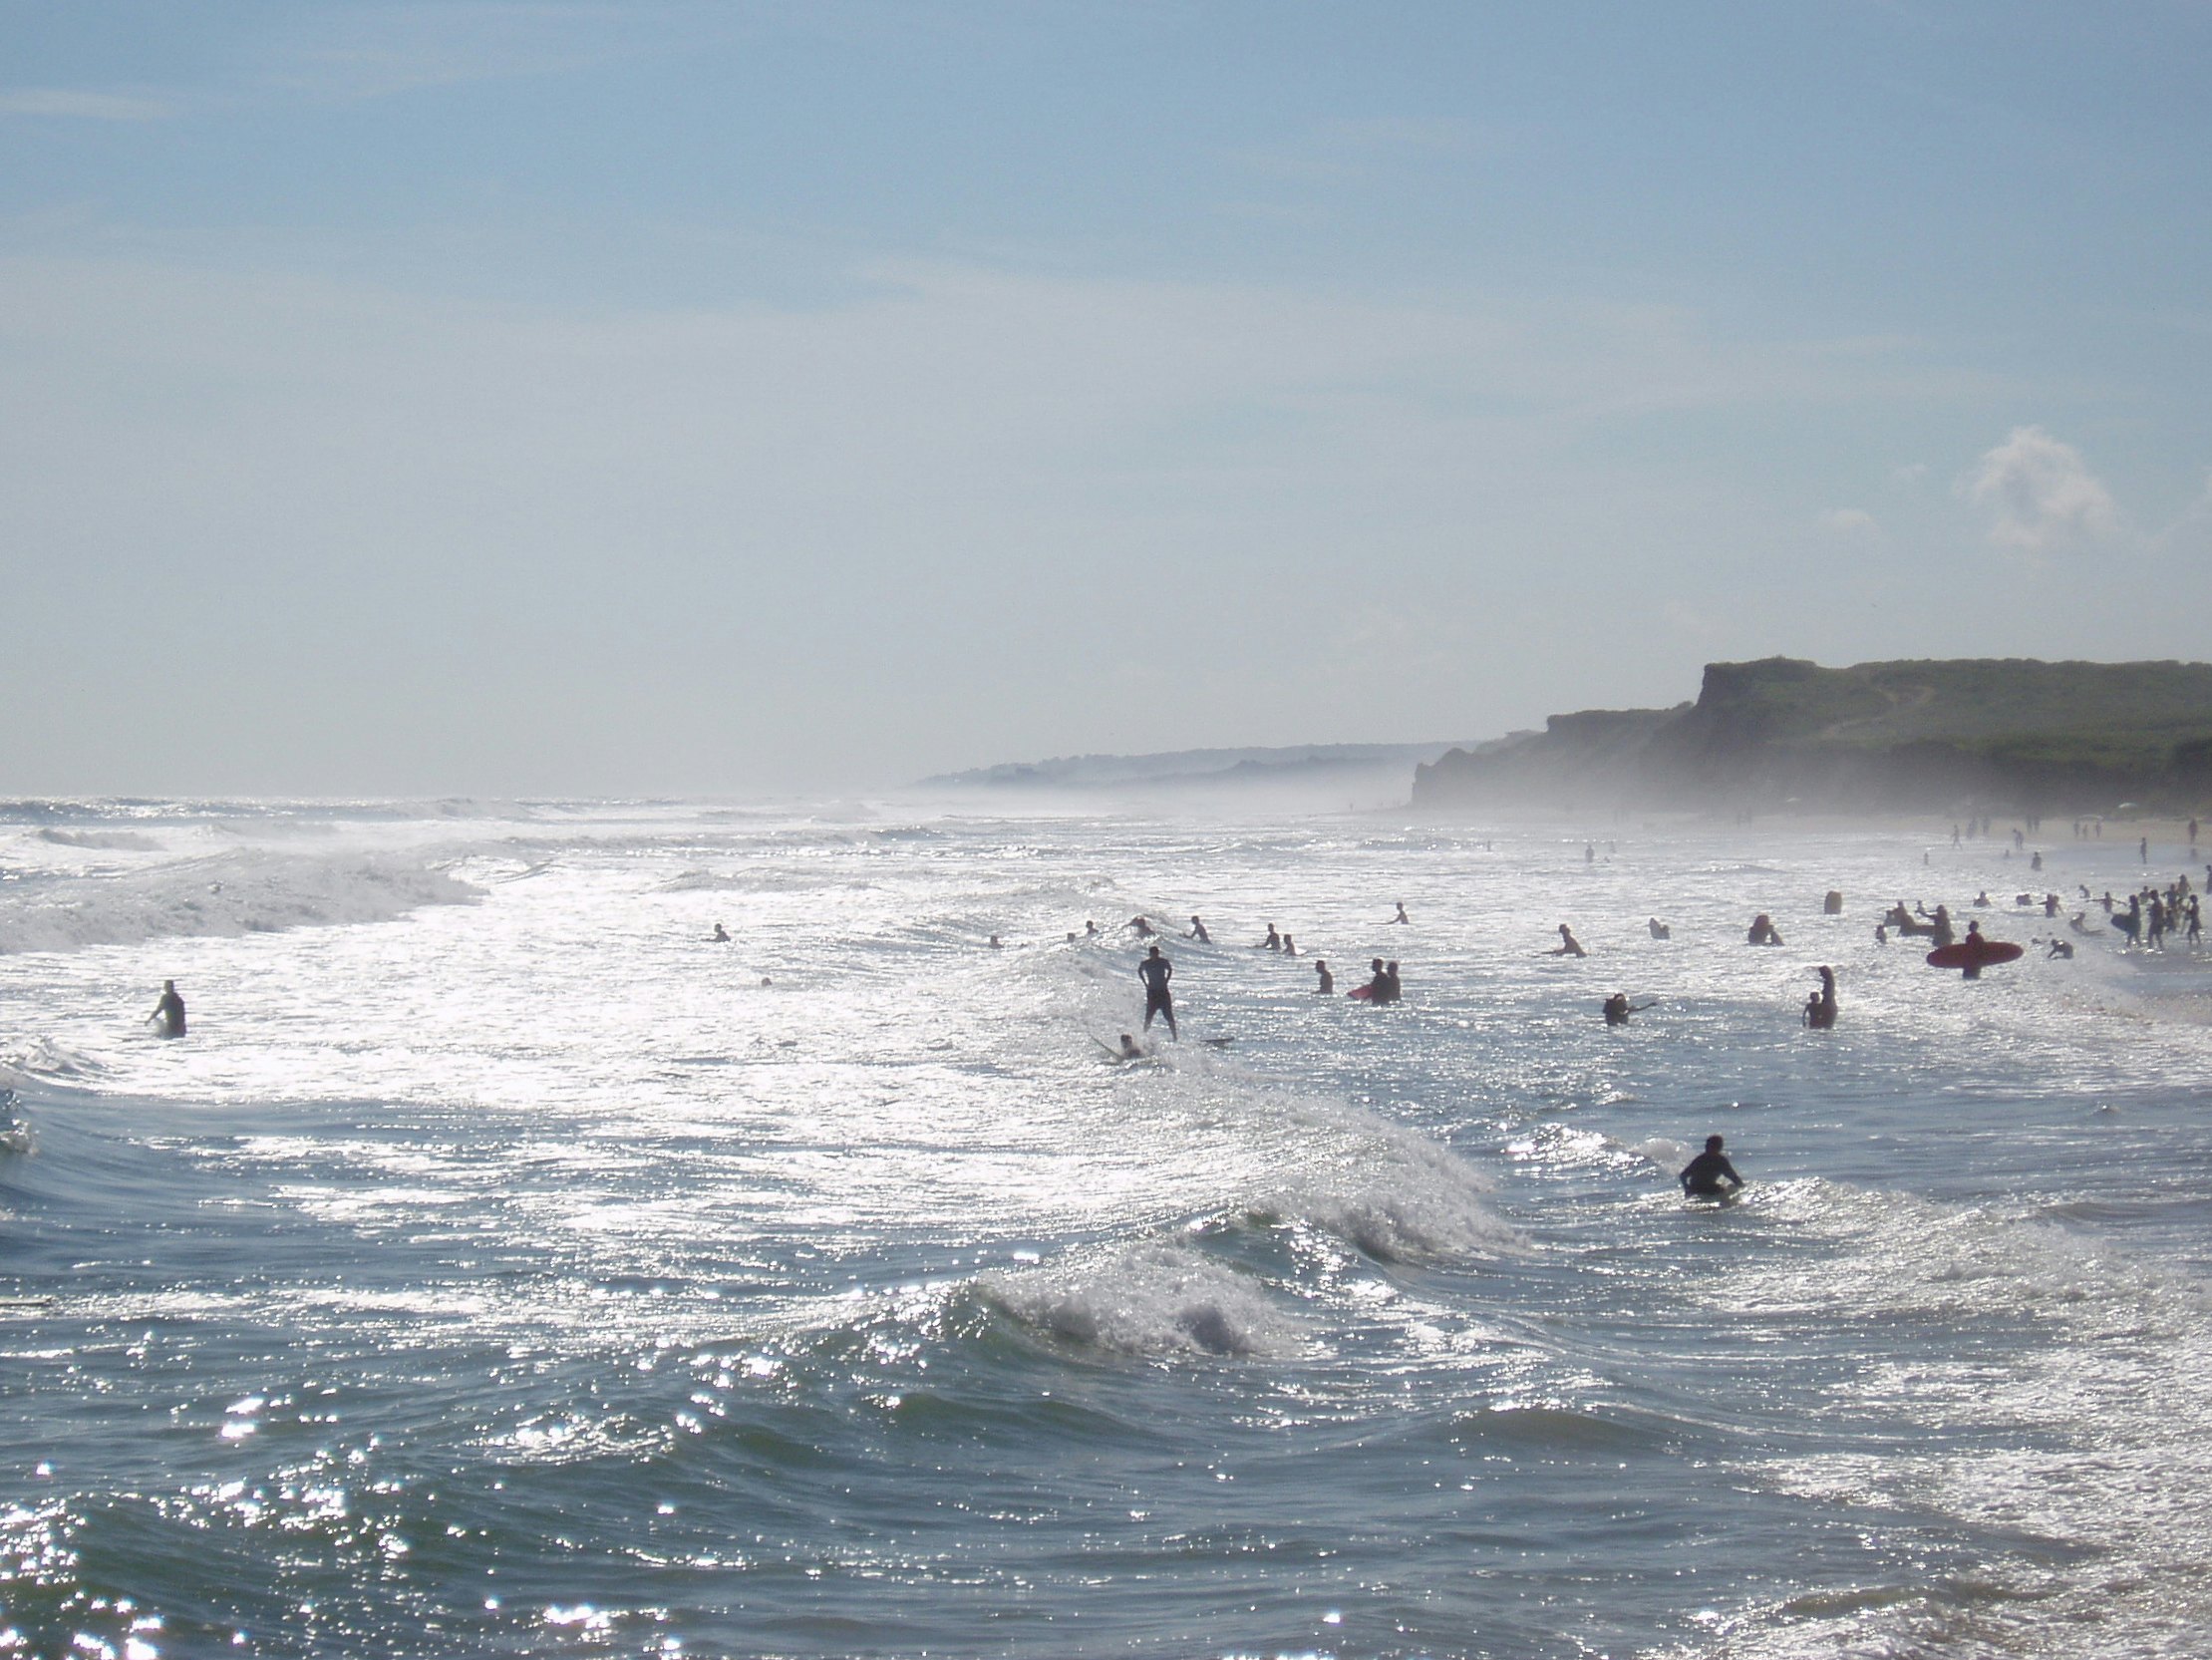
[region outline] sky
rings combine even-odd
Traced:
[[[956,768],[1079,753],[1490,737],[1574,708],[1672,704],[1695,695],[1703,663],[1783,654],[1835,664],[1907,656],[2205,657],[2212,499],[2212,1],[1549,5],[1282,0],[791,0],[203,4],[0,2],[0,795],[729,796],[865,791]]]

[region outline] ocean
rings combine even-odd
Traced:
[[[1948,825],[1410,823],[1390,816],[1188,818],[887,801],[751,809],[679,803],[10,803],[0,821],[0,1655],[1410,1656],[2183,1656],[2212,1647],[2212,983],[2203,957],[2072,935],[2015,894],[2103,892],[2205,871],[2186,845],[2056,834],[1950,843]],[[1947,902],[2001,938],[2077,940],[1966,981],[1873,929],[1897,899]],[[1134,915],[1166,928],[1180,1038],[1114,1059],[1142,1015]],[[1749,1182],[1732,1205],[1686,1203],[1672,1174],[1714,1133]],[[1405,1001],[1378,1009],[1345,998],[1375,955],[1401,961]],[[1819,1034],[1798,1019],[1817,964],[1838,970],[1841,1023]],[[166,978],[187,1000],[189,1035],[164,1042],[146,1020]],[[1611,1029],[1598,1008],[1616,990],[1653,1006]],[[1565,921],[1590,955],[1548,956]],[[1787,943],[1743,943],[1762,910]],[[1272,923],[1302,954],[1254,948]]]

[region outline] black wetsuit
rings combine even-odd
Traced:
[[[1743,1182],[1725,1154],[1709,1151],[1698,1155],[1681,1172],[1680,1179],[1686,1194],[1697,1196],[1721,1196],[1733,1187],[1740,1187]]]
[[[172,990],[166,990],[158,999],[154,1016],[161,1022],[161,1035],[170,1038],[182,1037],[186,1031],[186,1017],[184,1003],[180,996]]]
[[[1138,965],[1137,973],[1146,990],[1143,1024],[1147,1029],[1155,1014],[1164,1018],[1172,1034],[1176,1030],[1169,985],[1173,970],[1170,962],[1162,956],[1149,956]]]

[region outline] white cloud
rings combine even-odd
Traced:
[[[174,105],[147,97],[55,88],[0,89],[0,114],[127,122],[144,122],[163,119],[177,113]]]
[[[1821,515],[1821,524],[1832,533],[1855,537],[1878,537],[1883,533],[1880,524],[1870,512],[1859,508],[1834,508]]]
[[[1990,540],[1996,545],[2039,555],[2084,547],[2109,539],[2118,529],[2118,515],[2109,492],[2090,470],[2076,450],[2038,427],[2015,428],[2005,443],[1984,454],[1977,470],[1959,482],[1960,495],[1991,512]]]

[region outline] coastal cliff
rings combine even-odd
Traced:
[[[1471,752],[1455,750],[1415,772],[1414,806],[1438,811],[1493,807],[1870,810],[1988,807],[2076,814],[2108,812],[2123,804],[2193,810],[2212,799],[2212,664],[2165,661],[2108,664],[2018,659],[1878,662],[1837,669],[1780,657],[1709,665],[1697,701],[1659,710],[1586,711],[1550,717],[1545,730]]]

